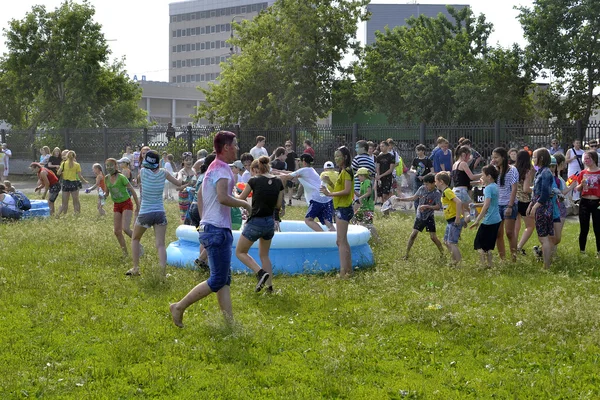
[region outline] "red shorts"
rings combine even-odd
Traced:
[[[133,211],[133,204],[131,200],[131,198],[130,198],[125,201],[120,203],[114,203],[113,209],[114,213],[122,213],[126,210],[130,210]]]

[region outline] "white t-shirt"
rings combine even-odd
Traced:
[[[568,163],[568,175],[569,177],[581,171],[580,165],[578,159],[576,158],[574,159]],[[567,150],[566,158],[573,157],[576,155],[581,156],[582,156],[584,152],[585,151],[581,149],[576,151],[573,147]]]
[[[320,193],[320,189],[322,182],[318,173],[311,167],[305,167],[291,173],[290,176],[297,178],[300,182],[304,188],[304,193],[307,203],[310,203],[311,200],[320,203],[327,203],[333,200],[329,197],[325,196]]]
[[[246,170],[241,176],[241,177],[238,181],[238,182],[247,183],[251,177],[251,176],[250,172]]]
[[[256,161],[260,156],[269,156],[268,151],[263,147],[258,148],[260,147],[254,146],[250,151],[250,153]]]
[[[231,229],[231,211],[230,207],[222,205],[218,200],[217,193],[217,182],[222,179],[227,180],[227,193],[232,193],[233,187],[233,174],[229,165],[219,159],[215,159],[211,164],[207,170],[202,183],[202,195],[203,207],[201,221],[201,225],[209,224],[216,227]]]
[[[16,205],[14,198],[10,195],[6,193],[4,195],[4,199],[0,201],[0,207],[6,207],[14,211],[18,211]]]
[[[172,163],[167,161],[165,164],[164,168],[168,174],[169,173],[172,176],[174,176],[174,170],[172,164]],[[165,180],[165,184],[166,183],[169,181]]]

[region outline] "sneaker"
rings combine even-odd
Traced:
[[[208,271],[209,269],[209,267],[205,260],[196,259],[195,258],[194,263],[197,268],[197,269],[202,270]]]
[[[260,292],[264,286],[270,275],[270,274],[265,271],[262,268],[256,275],[257,279],[257,283],[255,288],[255,292]]]
[[[541,248],[538,246],[534,246],[533,249],[533,251],[535,255],[538,259],[541,259],[543,257],[543,253]]]
[[[526,256],[526,252],[525,250],[521,248],[517,248],[517,254],[521,255]]]

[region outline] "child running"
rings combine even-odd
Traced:
[[[106,194],[107,190],[105,183],[103,171],[102,166],[97,163],[93,165],[93,171],[95,175],[95,184],[89,188],[84,191],[87,193],[89,193],[97,188],[98,194],[97,208],[100,216],[105,216],[106,213],[103,207],[105,203]]]
[[[449,187],[450,181],[450,175],[446,172],[440,172],[435,175],[435,185],[442,194],[442,204],[444,211],[444,217],[447,221],[447,225],[444,236],[444,242],[452,256],[453,262],[453,266],[458,267],[462,257],[459,249],[457,245],[459,240],[462,228],[464,223],[462,211],[462,205],[460,200]]]
[[[114,214],[113,219],[113,231],[123,252],[124,257],[128,256],[127,247],[123,233],[132,238],[131,222],[133,213],[133,205],[131,198],[132,196],[136,204],[136,215],[141,207],[136,193],[128,179],[117,170],[117,160],[111,157],[105,161],[105,165],[107,174],[104,180],[106,194],[111,196],[114,204],[113,209]]]
[[[430,235],[431,239],[437,247],[442,256],[444,253],[443,247],[436,234],[436,228],[434,216],[434,211],[442,209],[441,194],[436,188],[436,178],[433,173],[429,173],[420,181],[422,184],[417,191],[414,196],[403,198],[398,198],[397,201],[418,201],[417,212],[412,232],[409,238],[407,246],[406,254],[403,259],[408,260],[409,253],[419,232],[422,232],[424,228]]]
[[[268,293],[273,293],[272,280],[272,266],[269,256],[269,251],[275,231],[274,211],[281,208],[283,202],[284,186],[281,180],[270,173],[270,159],[266,156],[262,156],[257,160],[253,161],[251,167],[252,176],[238,199],[245,200],[252,190],[253,194],[252,209],[236,247],[236,257],[256,274],[257,280],[255,291],[259,292],[266,284]],[[259,240],[259,255],[262,267],[248,254],[250,247]]]
[[[492,268],[492,252],[495,248],[496,240],[499,227],[502,220],[499,211],[498,198],[499,200],[499,189],[496,183],[499,174],[497,169],[493,165],[489,165],[482,168],[482,175],[481,180],[484,186],[484,202],[481,211],[470,228],[471,230],[479,225],[474,242],[474,249],[478,251],[480,255],[480,262],[482,267],[486,266],[487,262],[487,268]]]

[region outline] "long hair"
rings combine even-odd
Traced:
[[[594,150],[589,150],[584,153],[587,154],[589,158],[591,158],[594,163],[598,166],[598,155],[596,151]]]
[[[531,161],[531,157],[528,151],[524,150],[520,150],[517,154],[517,157],[515,165],[519,174],[519,182],[523,182],[527,174],[532,167]]]
[[[67,153],[67,157],[69,164],[69,168],[73,168],[74,166],[74,160],[76,156],[76,153],[72,150],[71,150]]]
[[[344,160],[344,166],[343,168],[351,177],[353,180],[354,174],[351,167],[352,162],[352,158],[351,154],[349,150],[346,146],[342,146],[337,149],[342,155]],[[339,172],[342,172],[341,168]]]
[[[262,156],[257,159],[253,161],[251,165],[251,169],[255,169],[258,170],[260,174],[265,174],[270,172],[270,161],[269,157],[265,156]]]
[[[508,158],[508,153],[506,149],[502,147],[498,147],[493,150],[493,153],[495,153],[499,155],[502,159],[502,164],[499,166],[495,166],[500,168],[500,186],[504,186],[505,182],[505,177],[507,173],[509,167]]]

